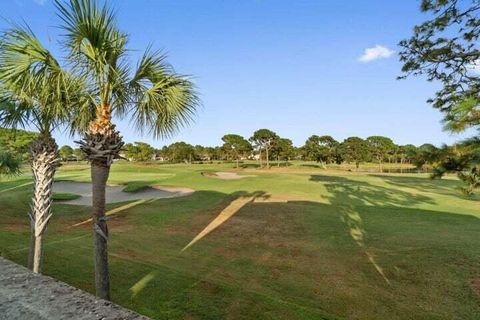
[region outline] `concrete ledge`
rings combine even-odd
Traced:
[[[149,320],[145,317],[107,301],[99,299],[90,294],[47,276],[34,274],[28,269],[0,257],[0,319],[12,320],[17,319],[39,319],[43,320],[66,319],[70,320],[83,319],[87,320],[96,319],[111,320],[115,319],[134,320]]]

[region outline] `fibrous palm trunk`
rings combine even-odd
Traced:
[[[52,203],[52,189],[56,170],[60,163],[58,151],[58,147],[54,139],[48,134],[42,134],[32,142],[31,151],[31,167],[33,175],[34,185],[34,190],[32,200],[30,216],[31,234],[30,247],[28,263],[30,269],[37,273],[41,273],[42,259],[42,239],[48,223],[52,215],[51,209]]]
[[[114,159],[119,158],[120,151],[123,146],[122,138],[111,122],[110,110],[108,106],[103,106],[97,110],[97,115],[96,120],[91,123],[82,141],[78,142],[82,150],[86,155],[91,164],[92,192],[92,214],[94,246],[94,257],[95,273],[96,295],[103,299],[110,300],[110,295],[109,275],[108,260],[108,228],[105,213],[105,199],[106,184],[109,175],[110,167]]]

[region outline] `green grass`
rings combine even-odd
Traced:
[[[54,192],[52,196],[53,201],[63,201],[74,200],[80,198],[81,196],[77,194],[69,193],[62,193]]]
[[[153,184],[194,188],[196,192],[188,197],[148,201],[121,211],[110,220],[110,258],[113,301],[156,319],[477,319],[480,312],[480,296],[471,283],[480,277],[480,220],[479,197],[465,198],[455,189],[461,183],[451,176],[441,180],[431,180],[424,174],[373,174],[352,172],[336,167],[325,170],[305,163],[295,163],[291,166],[266,170],[256,169],[253,163],[245,163],[245,169],[233,169],[235,164],[147,165],[117,162],[113,165],[109,184],[126,184],[126,191],[135,191]],[[90,217],[89,207],[54,204],[54,214],[45,238],[44,273],[93,293],[93,264],[90,226],[70,227]],[[32,186],[27,175],[0,181],[0,254],[15,261],[26,265],[29,231],[27,214]],[[268,200],[249,203],[219,227],[185,251],[180,251],[221,212],[233,199],[262,192]],[[90,173],[87,165],[62,165],[57,179],[88,181]],[[237,180],[220,180],[200,173],[229,170],[256,176]],[[122,207],[123,203],[108,205],[108,209]]]

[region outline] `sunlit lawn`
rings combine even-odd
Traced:
[[[245,179],[226,181],[202,175],[204,171],[232,171],[235,164],[171,165],[115,163],[109,183],[127,185],[127,191],[133,192],[151,184],[191,187],[197,191],[188,197],[107,205],[109,209],[119,208],[110,220],[110,258],[113,301],[153,318],[172,319],[478,319],[480,312],[480,293],[474,289],[480,284],[480,213],[478,195],[471,199],[464,198],[455,188],[461,184],[454,177],[433,181],[423,174],[366,174],[301,165],[265,170],[251,168],[236,170],[241,174],[256,175]],[[89,207],[56,204],[54,217],[47,231],[44,260],[44,272],[88,291],[93,292],[93,270],[90,224],[72,226],[89,218]],[[27,216],[31,189],[30,178],[26,174],[15,179],[0,180],[0,251],[2,255],[22,264],[26,263],[29,230]],[[57,179],[88,181],[90,172],[87,165],[68,165],[61,168]],[[194,244],[182,251],[199,234]],[[247,203],[239,209],[243,198]]]

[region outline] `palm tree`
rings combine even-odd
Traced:
[[[92,194],[92,212],[95,258],[96,293],[100,298],[109,299],[109,282],[107,245],[108,235],[107,223],[105,219],[105,189],[112,161],[118,157],[123,144],[122,138],[112,122],[112,114],[131,117],[136,128],[141,132],[147,131],[157,137],[167,136],[188,123],[191,119],[199,103],[192,82],[186,77],[178,75],[165,61],[165,56],[148,48],[141,58],[135,70],[132,70],[126,58],[128,36],[117,29],[115,14],[105,4],[100,6],[93,0],[70,0],[66,3],[56,0],[55,3],[62,21],[65,39],[64,45],[69,53],[68,59],[72,63],[74,72],[85,79],[89,102],[82,107],[74,124],[83,134],[83,139],[79,143],[82,150],[91,164]]]
[[[15,25],[2,35],[0,46],[0,125],[16,128],[16,127],[35,126],[40,133],[31,145],[31,169],[33,174],[34,186],[30,215],[31,229],[31,235],[29,259],[29,267],[36,273],[41,272],[42,254],[42,238],[47,225],[52,215],[51,209],[52,199],[52,186],[55,172],[59,164],[58,149],[57,145],[51,134],[52,130],[66,121],[69,117],[69,97],[68,93],[78,81],[74,81],[61,67],[48,50],[44,48],[29,28]]]

